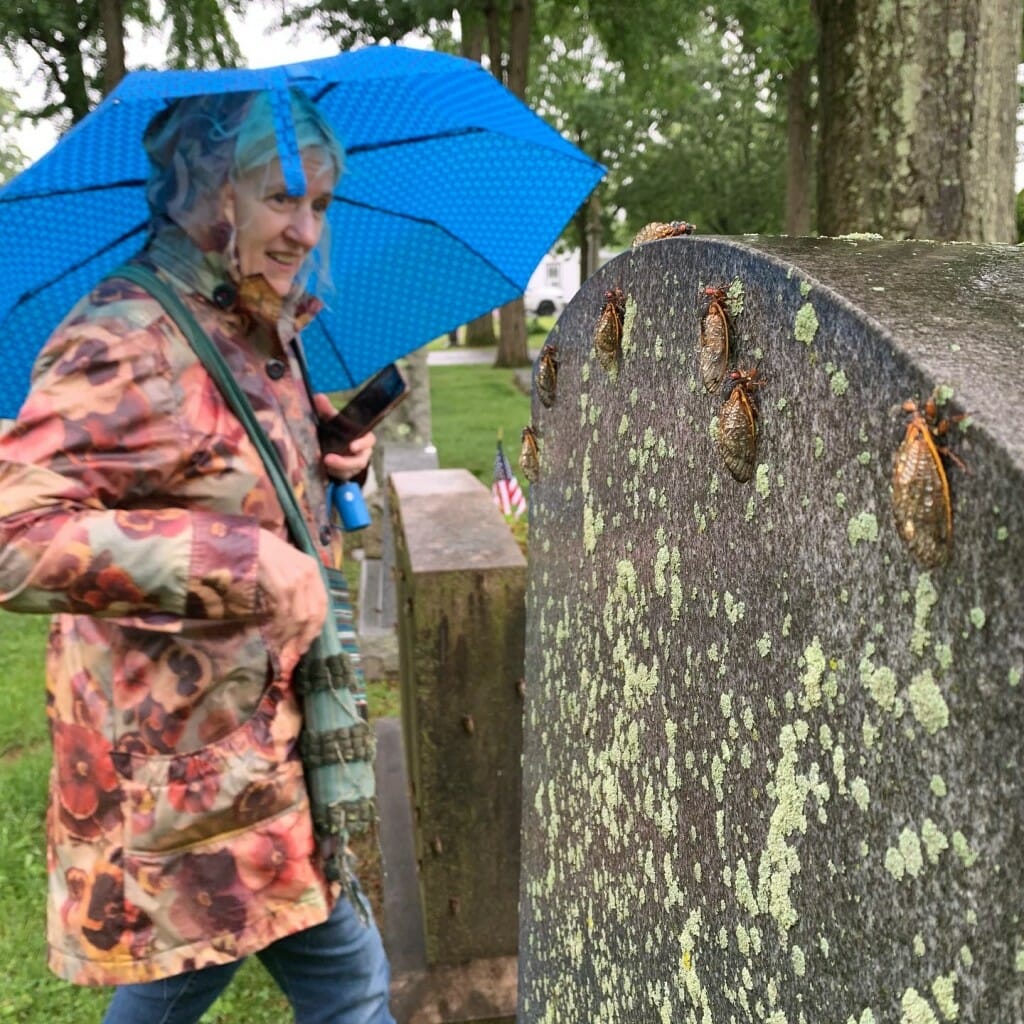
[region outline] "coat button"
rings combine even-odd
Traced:
[[[327,546],[330,544],[332,537],[332,533],[331,528],[327,525],[323,525],[320,530],[319,538],[322,545]]]
[[[286,371],[285,365],[281,360],[275,359],[271,359],[266,364],[265,370],[269,378],[276,381],[281,379],[285,375]]]
[[[212,298],[213,302],[219,309],[224,310],[230,309],[235,305],[238,296],[237,289],[232,285],[228,283],[221,283],[216,286],[212,293]]]

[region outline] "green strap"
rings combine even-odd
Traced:
[[[317,562],[326,588],[327,584],[326,572],[279,455],[260,424],[251,405],[232,374],[223,357],[176,291],[157,276],[152,270],[138,263],[128,263],[119,268],[109,276],[130,280],[143,288],[158,301],[182,332],[221,392],[232,411],[244,427],[261,456],[280,503],[294,543]],[[328,654],[336,653],[337,640],[332,630],[325,629],[321,638]]]

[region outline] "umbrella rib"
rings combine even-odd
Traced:
[[[464,128],[453,129],[416,136],[410,136],[373,143],[357,144],[345,148],[346,154],[362,153],[398,147],[408,145],[412,145],[475,134],[484,134],[489,130],[479,127],[462,127]]]
[[[10,308],[10,314],[20,306],[40,294],[53,285],[119,245],[147,227],[148,222],[142,222],[121,235],[99,250],[66,269],[59,274],[34,288],[23,293]]]
[[[326,339],[332,349],[349,381],[349,387],[355,387],[357,383],[339,346],[335,340],[334,336],[327,330],[326,324],[317,322],[316,326],[321,332]]]
[[[127,179],[115,182],[70,188],[66,188],[45,192],[36,192],[7,197],[0,194],[0,203],[13,203],[25,200],[49,199],[55,197],[67,195],[79,195],[92,192],[100,192],[129,187],[133,188],[145,185],[145,179]]]
[[[485,255],[440,223],[433,219],[393,210],[341,196],[335,196],[334,201],[340,203],[392,217],[424,225],[435,229],[446,235],[457,244],[469,252],[507,281],[518,293],[522,293],[523,289],[521,285],[512,278]]]

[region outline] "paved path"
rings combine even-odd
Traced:
[[[428,366],[443,365],[493,364],[497,350],[493,347],[459,347],[428,351]],[[535,360],[540,351],[539,347],[530,351],[531,359]]]

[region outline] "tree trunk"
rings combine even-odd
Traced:
[[[812,63],[808,60],[797,63],[788,74],[786,83],[787,101],[787,173],[785,231],[790,236],[804,236],[809,234],[811,226],[812,134],[813,114],[810,101]]]
[[[487,28],[488,48],[488,54],[491,65],[491,73],[500,83],[505,84],[505,69],[504,64],[501,25],[501,13],[497,2],[490,2],[485,4],[485,15]]]
[[[601,223],[601,202],[599,190],[595,189],[588,197],[584,204],[585,230],[585,244],[582,255],[581,274],[581,283],[591,276],[600,267]]]
[[[530,365],[524,301],[522,296],[500,307],[499,316],[499,333],[498,346],[494,366],[499,367],[516,367]]]
[[[466,347],[483,347],[495,345],[496,341],[494,326],[493,312],[488,312],[482,316],[470,321],[466,324],[465,343]]]
[[[103,94],[108,95],[125,75],[124,26],[123,9],[121,0],[99,0],[98,4],[101,28],[105,47],[103,70]]]
[[[64,96],[64,105],[71,115],[72,123],[77,123],[88,114],[91,106],[88,93],[87,82],[80,45],[78,39],[67,39],[60,47],[64,68],[64,79],[58,84]]]
[[[892,238],[1015,242],[1014,202],[1015,118],[1018,99],[1016,73],[1021,37],[1021,0],[952,0],[938,5],[929,0],[819,0],[820,36],[820,110],[818,230],[825,235],[871,230]]]
[[[482,58],[486,26],[482,12],[477,5],[470,3],[464,3],[458,7],[460,18],[462,34],[461,39],[461,55],[480,64]]]
[[[464,57],[480,63],[483,53],[483,47],[486,31],[486,20],[482,9],[478,3],[463,3],[458,7],[462,29],[461,52]],[[465,346],[470,347],[478,347],[493,346],[496,342],[492,312],[488,313],[467,323],[465,331]]]
[[[502,63],[502,55],[491,50],[492,67],[504,66],[506,86],[516,95],[524,101],[527,79],[531,18],[531,0],[511,0],[509,23],[509,47],[506,61]],[[509,367],[529,365],[530,359],[528,348],[524,300],[520,297],[500,308],[498,347],[495,366]]]

